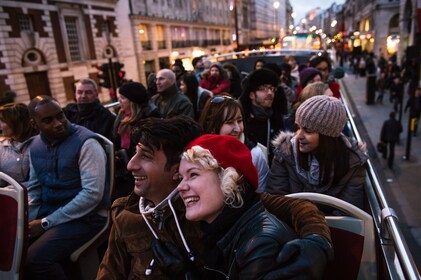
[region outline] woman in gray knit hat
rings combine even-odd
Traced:
[[[312,97],[300,105],[296,113],[295,121],[297,128],[296,133],[282,132],[271,142],[275,148],[275,154],[267,184],[267,192],[271,193],[286,194],[301,192],[315,192],[333,196],[346,201],[362,209],[363,208],[364,180],[366,171],[365,165],[368,158],[363,144],[351,141],[342,134],[347,118],[345,109],[341,101],[335,98],[321,95]],[[321,209],[330,214],[340,214],[339,212],[331,213],[329,209]]]

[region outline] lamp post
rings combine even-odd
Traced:
[[[278,24],[279,26],[278,17],[278,9],[280,5],[280,2],[279,1],[275,1],[273,4],[273,6],[275,10],[275,32],[276,36],[274,37],[278,37],[279,35],[279,31]]]
[[[235,51],[240,51],[239,35],[238,22],[237,5],[237,0],[233,0],[233,1],[230,6],[230,10],[233,11],[234,17],[234,21],[235,35],[236,47]]]

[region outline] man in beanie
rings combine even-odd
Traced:
[[[249,138],[258,142],[265,146],[269,152],[268,159],[270,164],[272,156],[272,149],[270,143],[271,139],[281,131],[284,129],[283,114],[284,112],[280,109],[287,106],[287,104],[281,104],[286,102],[282,88],[278,87],[279,81],[278,75],[270,69],[263,68],[254,71],[247,77],[247,81],[245,83],[245,90],[239,99],[243,106],[245,118],[245,129],[246,133]]]
[[[296,238],[295,233],[285,224],[266,211],[256,192],[258,182],[256,169],[253,164],[250,151],[244,144],[233,136],[206,134],[192,141],[188,146],[181,160],[179,170],[181,181],[177,187],[181,198],[186,206],[186,218],[190,221],[203,221],[205,251],[206,253],[204,279],[219,279],[221,274],[230,279],[260,279],[279,266],[274,260],[285,243]]]
[[[111,229],[108,247],[99,269],[97,279],[128,279],[129,277],[143,279],[146,271],[151,279],[170,279],[164,275],[173,273],[173,278],[186,272],[186,259],[194,259],[192,266],[196,267],[200,272],[203,268],[203,257],[205,253],[203,246],[203,232],[197,223],[187,221],[185,217],[185,207],[174,191],[180,181],[178,172],[180,156],[190,142],[200,136],[201,128],[196,122],[185,116],[177,116],[169,119],[146,119],[136,130],[135,137],[138,141],[136,153],[127,165],[135,180],[134,192],[129,196],[118,199],[114,202],[112,209],[113,225]],[[321,279],[327,261],[333,252],[330,246],[330,234],[323,215],[314,204],[304,200],[266,194],[261,194],[260,198],[267,210],[283,221],[288,221],[301,238],[288,242],[283,248],[284,255],[293,254],[296,258],[278,259],[279,270],[274,270],[268,279],[279,279],[294,275],[312,279]],[[253,186],[258,178],[248,171],[255,169],[245,167],[244,170]],[[218,147],[219,153],[231,154],[237,150],[226,151],[226,147]],[[175,257],[179,260],[177,265],[172,264]],[[170,247],[170,252],[164,249]],[[176,226],[176,219],[180,227]]]
[[[152,102],[159,108],[160,112],[164,118],[168,118],[179,115],[184,115],[189,116],[193,118],[194,114],[193,106],[188,97],[180,92],[176,85],[176,75],[169,69],[162,69],[157,73],[156,78],[157,94],[152,97]]]
[[[225,71],[221,66],[220,63],[213,63],[210,67],[209,71],[203,72],[202,75],[202,79],[200,82],[200,87],[204,88],[210,91],[215,95],[223,93],[230,93],[231,83]]]
[[[112,133],[114,124],[116,117],[109,110],[102,106],[98,98],[97,84],[91,79],[82,79],[77,83],[75,92],[76,96],[76,103],[68,104],[63,110],[67,119],[71,122],[85,127],[104,136],[112,141],[113,137]]]
[[[275,148],[275,154],[268,180],[267,190],[269,193],[286,194],[301,192],[315,192],[333,196],[348,202],[362,209],[363,207],[364,187],[367,157],[365,149],[362,144],[348,139],[341,133],[347,120],[346,111],[341,101],[333,97],[321,95],[312,97],[301,104],[296,113],[295,123],[298,129],[294,134],[287,132],[279,134],[272,143]]]

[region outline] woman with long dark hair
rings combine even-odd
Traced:
[[[180,82],[180,89],[190,100],[193,105],[195,120],[199,119],[201,112],[207,100],[213,96],[212,92],[209,91],[201,87],[199,87],[199,83],[195,74],[193,73],[187,73],[181,77]]]
[[[23,182],[27,180],[29,175],[29,145],[32,140],[32,138],[36,133],[30,123],[30,119],[28,109],[26,105],[21,103],[9,103],[0,107],[0,130],[2,133],[4,138],[0,142],[0,171],[7,174],[19,182]],[[6,186],[6,182],[0,181],[0,187]]]
[[[280,133],[272,143],[275,147],[275,154],[268,180],[267,189],[269,193],[287,194],[301,192],[315,192],[333,196],[348,202],[363,209],[364,186],[366,170],[365,164],[368,158],[363,144],[351,141],[342,134],[347,118],[344,106],[337,98],[321,95],[311,98],[301,104],[296,113],[295,122],[298,130],[294,133]]]

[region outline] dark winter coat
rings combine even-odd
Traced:
[[[319,178],[318,167],[309,171],[302,170],[298,165],[296,159],[296,145],[294,145],[294,134],[289,132],[283,132],[272,142],[275,147],[275,156],[271,168],[267,184],[267,192],[277,194],[288,194],[302,192],[314,192],[329,195],[346,201],[360,208],[363,208],[364,186],[366,170],[366,162],[368,157],[365,153],[365,149],[362,144],[355,142],[351,143],[345,136],[341,136],[345,142],[349,150],[349,170],[336,186],[333,185],[319,186],[318,182]]]
[[[93,103],[87,104],[77,104],[73,103],[66,106],[63,110],[68,120],[73,123],[82,126],[102,135],[112,141],[113,139],[113,127],[116,117],[116,116],[103,106],[100,104],[99,99]]]
[[[225,234],[215,242],[217,243],[208,249],[208,254],[211,258],[211,262],[205,262],[205,279],[262,279],[267,273],[276,269],[278,265],[274,260],[285,243],[296,238],[295,233],[285,224],[277,219],[266,211],[262,203],[258,200],[250,206],[244,206],[247,210],[240,215],[236,215],[236,221],[227,228]],[[226,211],[222,211],[220,218],[225,218]],[[222,227],[219,223],[216,227]],[[229,211],[233,210],[225,208]]]
[[[399,122],[399,121],[393,118],[389,118],[391,119],[385,121],[382,126],[380,139],[381,141],[386,143],[391,142],[397,142],[399,139],[399,135],[402,131],[402,126]]]

